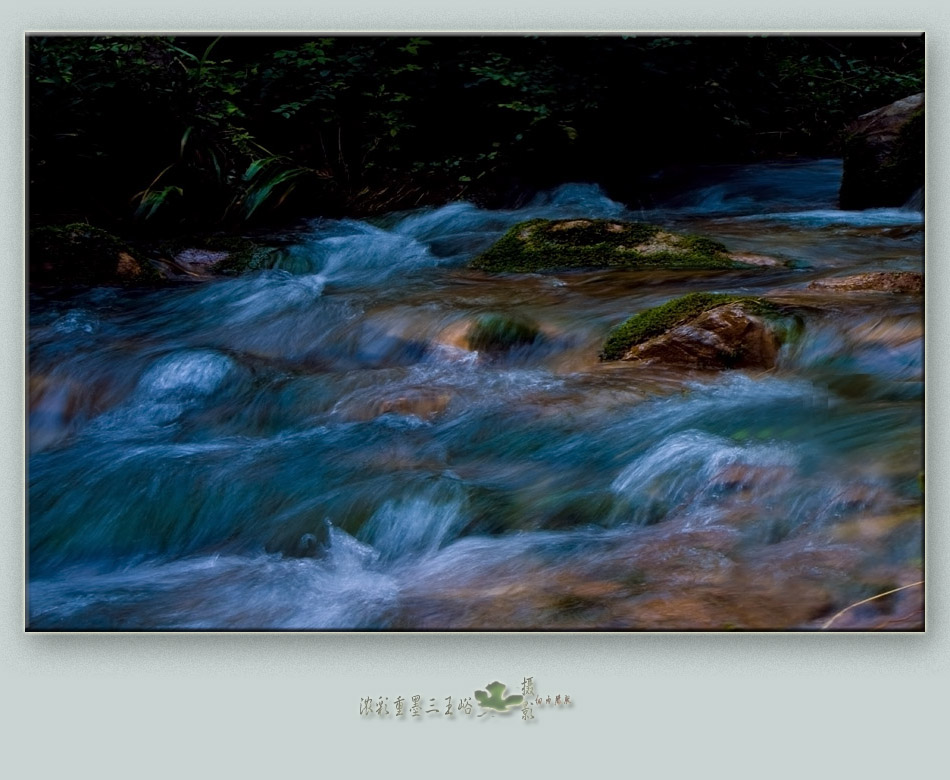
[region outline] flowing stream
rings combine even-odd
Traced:
[[[910,208],[844,212],[835,208],[840,160],[702,169],[671,199],[631,211],[591,185],[568,184],[516,210],[488,211],[463,202],[369,221],[318,220],[276,237],[275,268],[242,276],[148,290],[100,287],[77,296],[38,291],[31,294],[28,618],[31,629],[131,630],[256,629],[470,630],[762,630],[818,628],[849,604],[923,579],[923,307],[920,295],[808,291],[814,280],[867,271],[923,271],[923,214]],[[775,370],[711,373],[597,360],[606,333],[630,315],[690,291],[776,294],[802,311],[803,332],[783,347]],[[515,223],[532,217],[641,219],[719,239],[731,249],[781,257],[788,267],[732,271],[602,271],[494,276],[466,269],[466,263]],[[541,337],[503,354],[467,350],[461,335],[475,318],[486,313],[512,314],[539,323]],[[833,629],[914,628],[922,623],[920,588],[909,588],[842,614]]]

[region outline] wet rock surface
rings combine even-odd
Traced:
[[[860,209],[903,205],[924,187],[924,93],[918,93],[862,115],[847,128],[848,135],[844,147],[844,170],[840,193],[840,206],[845,209]]]
[[[774,367],[781,343],[780,335],[764,318],[747,312],[740,302],[720,307],[704,313],[687,323],[678,326],[666,333],[634,346],[621,359],[629,361],[657,361],[673,365],[690,366],[702,369],[730,369],[749,368],[768,369]]]
[[[653,224],[610,220],[577,219],[563,220],[535,219],[520,223],[512,228],[488,250],[471,261],[470,267],[491,272],[528,272],[605,267],[628,268],[678,268],[711,269],[745,268],[781,264],[773,258],[749,253],[733,254],[721,243],[706,237],[675,233]]]
[[[856,291],[869,291],[903,293],[923,293],[923,275],[915,272],[870,272],[850,276],[829,278],[814,281],[809,284],[809,289],[816,290],[838,290],[847,292]]]

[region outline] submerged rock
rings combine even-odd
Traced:
[[[859,291],[875,291],[901,293],[921,293],[923,289],[923,275],[915,272],[873,272],[847,276],[816,280],[809,285],[809,289],[824,290]]]
[[[498,356],[521,347],[526,347],[552,334],[527,317],[498,313],[486,313],[473,318],[466,317],[455,322],[443,329],[436,339],[437,344],[466,352],[479,352],[491,356]]]
[[[536,324],[525,319],[501,314],[488,314],[480,317],[470,326],[466,334],[466,341],[470,349],[477,351],[494,352],[502,352],[520,346],[531,344],[539,337],[540,331]]]
[[[693,293],[636,315],[614,330],[605,343],[601,358],[607,360],[649,361],[707,369],[773,368],[786,331],[777,321],[779,311],[774,305],[760,299],[721,294]]]
[[[924,182],[924,93],[918,93],[862,115],[848,127],[844,148],[844,167],[839,198],[841,209],[858,209],[901,206],[921,192]]]
[[[534,219],[514,225],[489,249],[470,262],[472,268],[495,272],[528,272],[598,267],[723,269],[756,267],[765,264],[780,264],[776,259],[731,254],[725,246],[709,238],[672,233],[652,224],[595,219],[574,219],[554,220]]]
[[[421,420],[431,420],[443,414],[451,402],[453,397],[451,393],[442,390],[422,388],[413,388],[381,398],[370,398],[360,397],[341,403],[335,411],[344,419],[350,421],[366,421],[375,419],[383,415],[390,414],[405,417],[415,417]]]

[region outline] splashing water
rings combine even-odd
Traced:
[[[899,210],[835,211],[840,161],[706,169],[677,195],[646,214],[652,221],[722,240],[734,249],[782,256],[791,266],[745,272],[598,271],[492,277],[466,270],[466,262],[519,221],[536,217],[640,219],[590,184],[565,185],[516,210],[486,211],[464,202],[367,221],[314,220],[282,250],[273,268],[233,279],[151,291],[96,289],[63,301],[39,291],[31,298],[30,415],[29,622],[36,629],[635,629],[810,628],[849,603],[921,577],[922,315],[919,299],[887,293],[817,298],[807,287],[815,279],[870,270],[922,270],[921,214]],[[776,291],[812,312],[771,373],[701,374],[652,366],[598,363],[597,354],[607,332],[627,316],[689,291]],[[471,324],[485,314],[509,314],[537,324],[538,337],[507,351],[475,350],[465,339]],[[847,627],[904,626],[909,603],[898,599],[854,611]]]

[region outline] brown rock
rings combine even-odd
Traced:
[[[889,142],[893,142],[899,133],[902,125],[913,114],[924,107],[924,93],[917,93],[861,115],[849,128],[851,132],[863,134],[872,145],[881,146]]]
[[[906,293],[921,293],[923,289],[923,274],[914,272],[871,272],[844,277],[839,277],[817,280],[809,284],[809,289],[820,289],[850,291],[872,291]]]
[[[706,369],[759,368],[767,369],[774,366],[781,343],[779,336],[764,318],[745,312],[741,303],[733,303],[707,311],[691,321],[676,327],[663,334],[636,345],[624,356],[623,360],[654,361],[677,365],[683,365]]]
[[[468,340],[468,333],[472,325],[471,319],[463,319],[453,323],[441,331],[435,340],[436,343],[445,346],[460,350],[469,351],[470,347]]]
[[[116,273],[119,278],[129,279],[134,278],[142,273],[141,269],[137,261],[128,253],[123,251],[118,254],[118,259]]]
[[[923,186],[924,166],[924,129],[923,125],[924,93],[919,93],[862,115],[847,128],[848,135],[844,146],[844,168],[839,199],[842,209],[854,209],[903,205]]]

